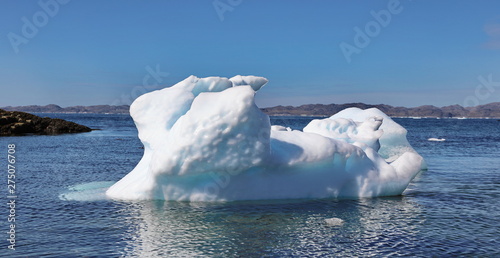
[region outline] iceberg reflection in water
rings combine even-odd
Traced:
[[[419,251],[412,250],[412,243],[418,241],[415,236],[420,233],[418,229],[425,221],[418,205],[404,197],[384,197],[384,198],[349,200],[305,200],[283,201],[248,201],[225,203],[211,203],[152,201],[135,202],[119,212],[128,213],[125,217],[135,218],[127,221],[129,231],[125,236],[127,242],[123,255],[128,256],[153,257],[166,256],[266,256],[351,255],[362,255],[418,254]],[[337,216],[345,221],[341,227],[332,227],[325,224],[324,219]],[[405,249],[397,249],[399,245]]]

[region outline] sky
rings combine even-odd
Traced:
[[[468,106],[500,101],[500,1],[464,1],[382,0],[378,1],[216,0],[142,1],[50,0],[28,1],[0,0],[0,106],[37,105],[57,104],[64,107],[78,105],[114,105],[129,104],[141,94],[173,85],[192,74],[200,77],[215,76],[254,75],[266,77],[270,82],[256,94],[256,102],[259,107],[283,105],[322,104],[359,102],[411,107],[426,105],[444,106],[458,104]]]

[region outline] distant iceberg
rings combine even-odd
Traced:
[[[442,138],[428,138],[428,141],[432,141],[439,142],[446,141],[446,139]]]
[[[144,155],[136,167],[127,175],[108,189],[106,193],[108,197],[124,200],[143,200],[156,199],[186,201],[217,201],[306,198],[351,198],[400,195],[420,170],[426,167],[424,160],[410,145],[406,139],[406,130],[378,109],[363,110],[352,108],[342,111],[327,119],[311,121],[302,132],[281,126],[271,126],[269,117],[254,104],[255,93],[269,81],[262,77],[238,75],[232,78],[213,77],[201,78],[191,76],[171,87],[145,94],[136,99],[130,107],[130,113],[138,129],[140,139],[144,145]]]

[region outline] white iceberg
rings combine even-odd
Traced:
[[[441,142],[446,141],[446,139],[442,138],[428,138],[428,141]]]
[[[416,175],[425,165],[424,159],[413,150],[406,139],[406,130],[377,109],[362,110],[356,109],[347,109],[327,119],[313,121],[301,131],[279,126],[271,126],[269,118],[254,104],[254,95],[268,80],[262,77],[238,75],[230,79],[218,77],[199,78],[191,76],[171,87],[145,94],[136,99],[130,107],[130,112],[138,129],[140,139],[144,145],[144,155],[136,167],[127,175],[107,190],[106,194],[111,198],[125,200],[141,200],[156,199],[186,201],[215,201],[308,198],[352,198],[397,195],[401,194]]]

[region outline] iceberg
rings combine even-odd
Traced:
[[[144,146],[144,155],[135,168],[105,192],[111,199],[130,200],[221,201],[272,199],[314,198],[353,198],[401,195],[412,179],[426,166],[424,160],[410,145],[406,139],[406,130],[378,109],[363,110],[350,108],[325,119],[311,121],[302,131],[275,125],[271,126],[269,117],[256,106],[254,99],[256,92],[268,82],[266,78],[254,76],[237,76],[231,78],[215,77],[200,78],[191,76],[172,86],[145,94],[137,98],[130,107],[130,113],[138,129],[138,136]]]
[[[428,141],[441,142],[446,141],[446,139],[442,138],[428,138]]]

